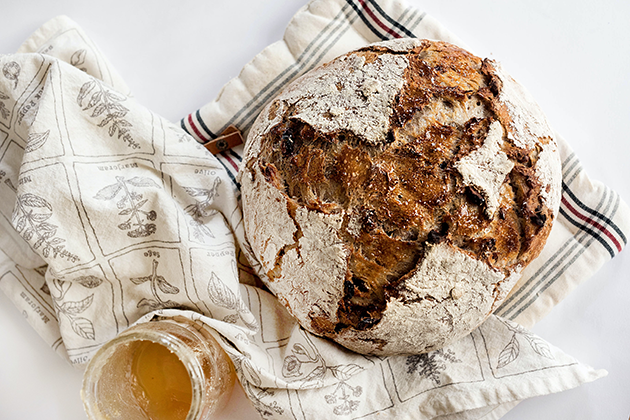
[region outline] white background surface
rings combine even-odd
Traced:
[[[593,179],[600,180],[620,193],[627,203],[630,199],[630,44],[629,1],[468,0],[407,0],[435,17],[463,40],[475,54],[500,60],[506,69],[532,93],[547,114],[554,128],[568,140]],[[223,84],[237,75],[241,67],[267,45],[280,39],[289,19],[307,0],[120,1],[94,2],[61,0],[21,1],[0,0],[0,53],[12,53],[37,27],[56,15],[65,14],[77,21],[98,45],[128,83],[139,102],[174,122],[213,99]],[[504,420],[531,419],[627,419],[630,414],[630,315],[630,253],[627,249],[568,297],[534,328],[535,332],[583,362],[609,371],[609,376],[571,391],[525,401],[505,416]],[[81,374],[61,360],[33,331],[7,297],[0,293],[0,420],[66,420],[85,419],[79,395]],[[241,393],[237,393],[229,410],[223,417],[244,420],[257,417]]]

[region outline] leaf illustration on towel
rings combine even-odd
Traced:
[[[253,319],[253,317],[251,313],[244,303],[239,294],[232,291],[213,271],[210,276],[207,287],[207,291],[211,301],[216,305],[226,309],[236,311],[236,314],[227,315],[223,320],[224,322],[235,323],[240,319],[249,329],[256,331],[258,326],[255,320],[249,321],[245,319],[246,316]]]
[[[500,353],[498,358],[497,369],[503,368],[517,359],[520,353],[520,347],[519,343],[517,339],[517,335],[518,334],[514,333],[511,339],[505,347]]]
[[[41,250],[41,255],[45,258],[51,257],[54,258],[60,257],[72,262],[78,261],[79,257],[65,250],[64,239],[56,237],[58,227],[47,220],[53,216],[53,207],[43,198],[31,193],[25,193],[17,197],[16,205],[12,217],[12,223],[17,232],[27,241],[31,244],[32,248],[36,250]]]
[[[47,132],[41,133],[30,133],[27,139],[27,145],[25,149],[25,153],[33,152],[43,146],[46,142],[50,134],[50,130],[45,131]]]
[[[115,92],[106,88],[101,82],[96,79],[92,79],[82,85],[77,96],[77,103],[85,111],[92,110],[90,117],[94,118],[103,117],[98,124],[98,127],[104,127],[109,126],[108,131],[109,136],[112,137],[117,134],[117,138],[122,140],[131,148],[136,149],[141,146],[133,139],[130,130],[131,124],[125,117],[130,110],[120,103],[128,99],[123,95]]]
[[[524,336],[529,343],[533,350],[539,355],[549,359],[554,359],[554,356],[552,355],[551,350],[547,342],[532,334],[524,334]]]
[[[148,282],[150,283],[150,289],[154,299],[147,298],[143,298],[138,302],[137,307],[147,306],[152,310],[164,308],[170,308],[178,306],[177,302],[169,300],[163,301],[158,292],[158,290],[165,294],[172,294],[174,295],[179,293],[179,289],[171,284],[162,276],[157,273],[159,262],[154,259],[152,263],[152,273],[146,276],[134,278],[130,278],[131,283],[138,285]]]
[[[510,341],[498,356],[497,369],[505,367],[517,359],[520,353],[520,344],[517,338],[520,336],[526,339],[533,351],[540,356],[550,359],[554,359],[554,357],[549,346],[546,342],[518,324],[504,320],[500,320],[513,334]]]
[[[210,204],[213,202],[214,198],[218,196],[218,187],[222,180],[218,177],[215,179],[211,188],[182,187],[192,198],[200,197],[193,203],[184,208],[185,213],[191,217],[189,224],[192,228],[193,235],[199,242],[205,242],[206,237],[212,238],[216,237],[208,227],[204,219],[219,212],[215,209],[209,209]]]
[[[94,295],[93,294],[80,301],[63,302],[59,307],[61,311],[69,315],[77,315],[83,312],[92,304]]]
[[[73,318],[71,324],[73,331],[83,338],[91,340],[95,340],[95,332],[93,324],[90,320],[86,318],[79,317],[77,318]]]
[[[95,288],[102,284],[103,280],[101,278],[91,275],[87,275],[89,276],[82,276],[78,278],[75,279],[76,282],[87,288]]]
[[[238,311],[241,306],[239,303],[239,299],[235,293],[217,276],[215,272],[212,272],[208,284],[207,290],[210,298],[213,303],[224,308]]]
[[[75,67],[79,68],[83,71],[87,71],[85,70],[87,69],[79,67],[84,64],[87,52],[85,49],[79,49],[81,50],[78,50],[71,56],[70,60],[70,64]]]
[[[126,220],[118,225],[119,230],[128,230],[127,236],[134,238],[143,237],[147,237],[155,233],[157,228],[155,223],[149,223],[157,220],[157,213],[153,210],[146,211],[141,208],[149,201],[143,198],[143,195],[136,192],[130,187],[147,188],[160,188],[159,185],[149,178],[137,177],[126,179],[120,176],[116,176],[116,183],[107,186],[99,190],[94,197],[95,199],[108,201],[112,200],[122,193],[122,196],[116,204],[119,211],[118,216],[129,216]]]
[[[72,283],[55,278],[52,281],[54,288],[54,294],[51,289],[51,294],[55,308],[57,313],[64,316],[70,323],[72,330],[81,337],[88,340],[95,340],[95,330],[92,321],[79,315],[86,311],[92,305],[94,298],[94,293],[79,301],[68,301],[64,300],[68,292],[72,288]]]
[[[353,364],[349,364],[347,365],[334,366],[329,368],[335,378],[339,379],[341,381],[346,381],[356,374],[365,369],[359,365]]]
[[[3,67],[3,75],[14,83],[13,90],[17,87],[19,77],[21,70],[20,66],[17,62],[13,61],[12,62],[6,63]]]

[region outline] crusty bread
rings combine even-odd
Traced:
[[[265,283],[305,328],[360,353],[383,355],[426,352],[437,349],[473,330],[504,300],[525,266],[541,252],[559,207],[561,171],[556,142],[542,112],[525,91],[492,60],[483,60],[451,44],[424,40],[405,39],[374,44],[338,58],[311,71],[291,84],[263,110],[249,133],[240,179],[247,237],[264,271]]]

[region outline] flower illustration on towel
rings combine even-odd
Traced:
[[[21,70],[20,66],[17,62],[13,61],[6,63],[3,67],[3,74],[5,77],[13,82],[13,89],[17,88],[18,81]]]
[[[288,378],[293,377],[300,377],[303,373],[301,372],[302,362],[296,355],[290,355],[285,358],[283,363],[282,374],[283,376]]]
[[[360,402],[361,401],[352,399],[354,397],[359,398],[362,394],[363,390],[361,386],[352,386],[341,380],[337,385],[332,393],[325,395],[326,404],[338,404],[333,407],[333,413],[339,416],[347,415],[358,409]]]
[[[84,111],[92,110],[91,118],[103,117],[97,127],[104,127],[109,126],[108,131],[109,136],[112,137],[117,134],[117,138],[123,140],[130,147],[136,149],[141,146],[132,138],[130,131],[131,124],[125,117],[130,110],[120,103],[128,99],[123,95],[112,91],[104,87],[102,83],[96,79],[92,79],[81,86],[77,98],[77,103],[82,107]]]
[[[193,235],[199,242],[205,242],[205,237],[214,238],[215,236],[205,223],[204,219],[218,212],[216,209],[209,209],[210,204],[213,202],[214,198],[218,196],[218,187],[222,181],[218,176],[214,181],[212,187],[208,188],[182,187],[193,198],[198,197],[193,205],[192,203],[183,209],[192,218],[189,222],[192,229]]]
[[[447,367],[447,363],[461,363],[461,360],[456,358],[454,352],[450,349],[445,349],[444,348],[432,352],[407,356],[406,361],[407,369],[407,373],[412,374],[416,372],[422,377],[431,381],[437,386],[441,385],[441,374]]]
[[[327,374],[331,374],[337,381],[331,393],[324,395],[325,402],[333,407],[333,413],[337,415],[347,415],[359,408],[360,401],[356,399],[362,395],[363,389],[360,385],[352,386],[347,382],[356,374],[364,370],[364,368],[356,364],[335,365],[329,366],[316,348],[312,345],[312,353],[302,343],[295,343],[291,349],[291,353],[284,358],[282,370],[283,377],[300,379],[302,383],[300,388],[322,387]]]
[[[155,223],[149,223],[157,220],[157,213],[153,210],[143,210],[142,208],[148,201],[148,199],[144,199],[143,195],[134,191],[132,187],[141,188],[160,188],[158,184],[149,178],[141,177],[135,177],[127,179],[121,176],[116,176],[116,182],[105,187],[98,191],[94,198],[100,200],[112,200],[119,195],[123,195],[116,204],[119,211],[118,215],[128,217],[125,221],[119,224],[118,228],[123,231],[128,230],[127,236],[134,238],[143,237],[147,237],[155,233],[157,228]]]
[[[139,285],[149,281],[151,293],[154,298],[142,298],[137,305],[138,308],[146,306],[153,310],[161,308],[169,308],[177,306],[179,305],[175,302],[170,300],[163,300],[159,295],[158,290],[165,294],[179,294],[179,289],[171,284],[162,276],[157,273],[159,262],[154,259],[152,263],[152,271],[150,275],[134,278],[130,278],[131,282],[137,285]]]
[[[51,257],[54,258],[60,257],[72,262],[78,261],[79,257],[67,251],[64,244],[67,240],[57,237],[57,226],[48,221],[53,215],[53,210],[52,206],[48,201],[41,197],[31,193],[25,193],[17,197],[16,205],[12,217],[12,223],[17,232],[27,241],[31,244],[32,248],[36,250],[41,250],[41,255],[45,258]]]
[[[554,359],[549,346],[546,342],[519,325],[514,323],[509,323],[503,320],[500,321],[513,333],[511,339],[498,356],[497,369],[502,368],[512,363],[519,357],[521,348],[518,337],[524,338],[530,346],[534,352],[543,357],[550,359]]]
[[[291,350],[291,354],[285,357],[282,371],[284,377],[301,377],[302,383],[301,388],[319,387],[323,386],[325,377],[329,372],[335,378],[343,382],[347,380],[365,368],[355,364],[329,366],[321,355],[313,345],[312,348],[312,355],[302,343],[295,343]],[[299,370],[304,366],[304,374]]]

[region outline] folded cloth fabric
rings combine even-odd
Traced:
[[[382,40],[403,37],[414,37],[442,40],[465,47],[461,40],[430,16],[400,0],[313,0],[296,14],[287,28],[283,39],[265,49],[244,67],[240,75],[226,85],[216,99],[181,120],[181,127],[203,144],[232,124],[246,132],[264,105],[290,81],[320,64],[349,51]],[[563,190],[560,215],[546,246],[539,258],[525,269],[521,280],[497,313],[530,328],[577,286],[587,279],[607,261],[619,253],[626,244],[629,228],[628,207],[614,191],[588,177],[566,140],[558,133],[557,138],[561,153],[563,168]],[[242,151],[241,147],[217,156],[225,168],[236,177],[237,166],[231,163],[239,161]]]
[[[623,247],[630,223],[630,211],[614,192],[588,179],[575,156],[561,139],[565,186],[561,214],[541,258],[530,268],[504,306],[477,330],[451,346],[429,354],[383,358],[360,356],[302,330],[272,295],[255,286],[256,262],[252,259],[243,233],[237,178],[240,148],[213,157],[200,144],[234,123],[245,132],[263,105],[287,82],[321,62],[350,49],[391,36],[421,36],[458,42],[431,18],[397,1],[314,0],[298,12],[287,28],[284,40],[263,51],[226,87],[218,99],[182,120],[183,129],[160,118],[128,96],[129,89],[77,24],[62,16],[42,26],[15,54],[0,57],[0,214],[0,286],[52,348],[78,368],[84,366],[100,346],[131,325],[162,316],[184,316],[211,326],[234,363],[246,393],[263,418],[303,419],[343,417],[485,419],[498,418],[519,400],[575,387],[606,374],[583,364],[526,330],[576,286]]]

